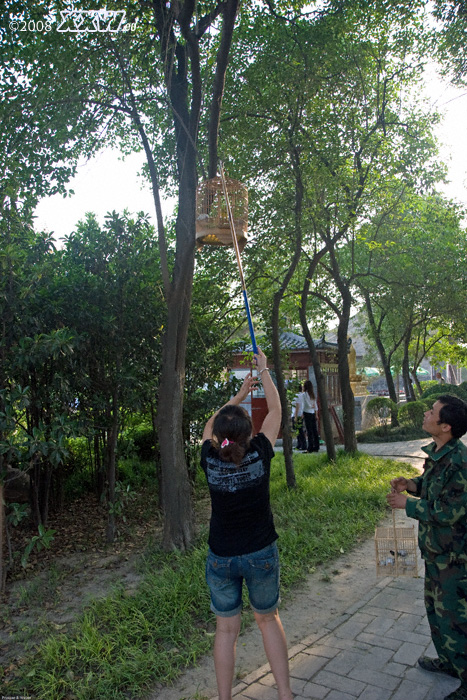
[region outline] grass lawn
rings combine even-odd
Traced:
[[[7,695],[22,694],[49,700],[125,700],[141,697],[157,683],[171,683],[177,675],[212,649],[214,617],[209,609],[209,597],[204,578],[207,533],[203,531],[196,546],[188,554],[166,553],[155,547],[147,552],[141,564],[144,575],[138,589],[129,594],[117,589],[109,597],[94,602],[86,608],[71,633],[47,636],[21,667],[20,675],[3,679],[2,689]],[[389,489],[389,479],[402,473],[414,474],[415,470],[393,461],[362,454],[350,456],[340,451],[335,463],[328,462],[325,455],[306,454],[294,456],[298,486],[292,492],[286,488],[283,457],[277,454],[272,464],[271,497],[276,527],[280,537],[282,599],[289,597],[293,588],[316,566],[352,549],[363,539],[372,535],[375,527],[387,511],[385,496]]]

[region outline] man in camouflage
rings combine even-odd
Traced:
[[[392,508],[405,509],[407,515],[419,521],[419,546],[425,562],[425,604],[433,642],[439,658],[420,657],[419,664],[424,670],[446,673],[460,679],[461,685],[457,690],[447,696],[446,700],[467,700],[467,447],[458,439],[467,432],[467,403],[453,395],[442,395],[425,414],[422,428],[433,437],[434,442],[423,448],[427,455],[422,476],[409,479],[399,477],[391,481],[392,492],[386,497]]]

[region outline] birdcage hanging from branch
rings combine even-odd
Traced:
[[[232,236],[231,225],[221,176],[217,176],[200,184],[197,190],[196,209],[196,242],[199,249],[203,244],[222,246],[232,246]],[[240,252],[242,251],[247,242],[248,210],[248,192],[246,186],[236,180],[224,176],[224,184],[230,206],[235,234]]]
[[[221,160],[219,164],[220,176],[207,180],[198,187],[196,205],[196,242],[199,249],[204,245],[233,246],[235,253],[241,282],[245,308],[254,353],[258,352],[240,254],[247,242],[248,206],[248,195],[247,188],[240,182],[226,177]]]

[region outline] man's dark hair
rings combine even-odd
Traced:
[[[442,404],[439,414],[440,420],[441,423],[445,423],[451,426],[451,432],[454,438],[459,438],[467,432],[467,403],[459,397],[449,394],[437,396],[437,400]]]

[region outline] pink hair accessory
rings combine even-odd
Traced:
[[[225,438],[221,444],[221,448],[223,448],[229,445],[229,444],[233,444],[234,441],[231,441],[226,438]]]

